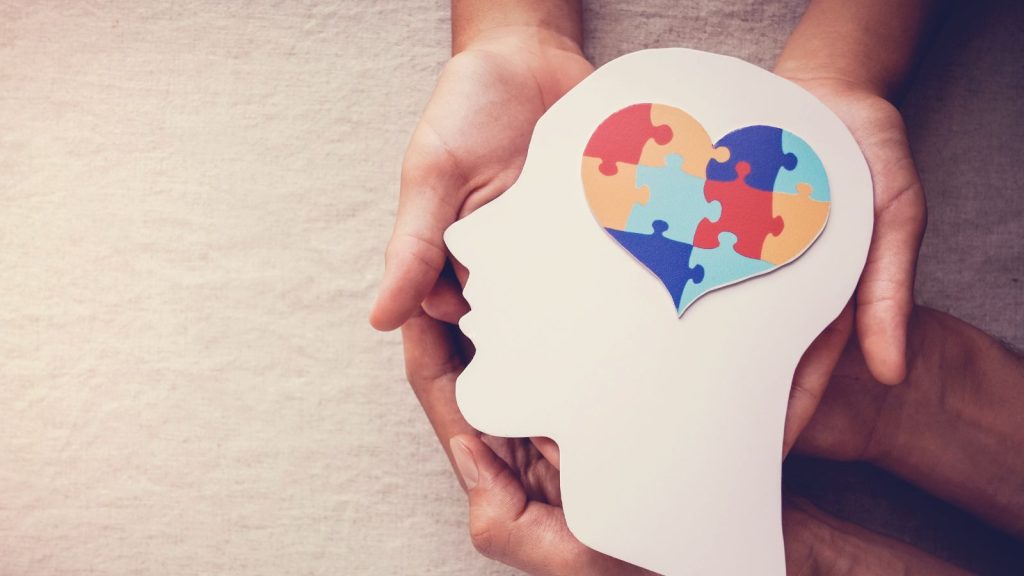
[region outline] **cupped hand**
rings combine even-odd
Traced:
[[[469,498],[469,533],[474,546],[486,556],[535,575],[648,575],[653,573],[588,548],[569,532],[561,505],[558,447],[550,440],[497,438],[479,434],[462,417],[455,402],[455,381],[473,352],[456,328],[418,311],[402,328],[408,378],[466,490]],[[785,540],[787,573],[804,575],[842,572],[852,574],[959,574],[963,573],[903,544],[885,538],[825,514],[806,501],[784,497],[782,518]],[[801,446],[804,451],[839,458],[855,458],[868,455],[870,434],[880,397],[890,389],[879,386],[867,386],[870,398],[856,397],[849,403],[850,393],[863,395],[866,370],[855,346],[849,347],[838,370],[850,382],[832,387]],[[841,327],[826,332],[817,344],[830,349],[838,340],[846,341]]]
[[[856,292],[855,305],[856,329],[867,364],[876,380],[885,384],[898,384],[907,377],[906,350],[907,328],[913,305],[913,289],[917,259],[926,223],[926,205],[924,192],[911,152],[903,119],[897,108],[877,92],[842,78],[805,76],[797,70],[783,67],[778,72],[807,89],[837,114],[849,129],[861,148],[871,172],[874,191],[874,229],[865,267]]]
[[[575,46],[549,35],[500,32],[481,38],[447,65],[409,146],[403,166],[398,216],[386,256],[386,271],[370,320],[380,330],[402,326],[409,379],[437,433],[469,489],[471,528],[474,544],[487,555],[535,574],[613,574],[648,573],[585,547],[569,533],[560,505],[557,448],[550,441],[488,438],[475,431],[462,418],[455,403],[454,380],[467,360],[469,346],[453,324],[467,309],[452,267],[441,236],[449,225],[508,189],[520,173],[534,124],[550,105],[593,70]],[[876,228],[866,267],[856,298],[856,321],[867,361],[880,381],[894,383],[903,379],[906,318],[910,314],[913,271],[924,223],[923,196],[898,112],[885,101],[836,82],[800,80],[846,122],[863,149],[872,171],[876,197]],[[813,414],[852,329],[853,307],[849,307],[810,347],[797,369],[787,419],[784,451],[788,450]],[[787,531],[787,542],[800,542],[796,529]]]
[[[468,309],[453,274],[442,274],[450,260],[442,238],[446,227],[507,190],[516,180],[522,168],[535,123],[553,103],[594,69],[574,42],[549,31],[531,28],[510,27],[493,30],[476,37],[468,47],[454,56],[443,69],[434,92],[411,139],[403,162],[398,213],[386,254],[386,270],[369,321],[381,331],[397,328],[422,306],[432,316],[452,323]]]
[[[595,551],[582,544],[568,529],[561,503],[558,447],[549,439],[498,438],[480,434],[465,421],[458,409],[455,398],[455,382],[472,354],[471,346],[455,327],[435,319],[420,310],[402,326],[408,379],[464,487],[469,498],[469,533],[473,545],[486,556],[534,575],[559,576],[586,574],[590,576],[649,575],[654,573]],[[833,529],[808,513],[809,504],[795,508],[787,502],[784,519],[787,544],[787,565],[798,568],[830,566],[850,559],[834,553],[827,543],[834,541]]]
[[[645,575],[651,573],[595,551],[582,544],[569,532],[561,506],[557,449],[551,441],[489,437],[476,432],[462,417],[455,400],[455,381],[472,354],[471,347],[455,327],[435,319],[420,310],[402,326],[408,379],[467,491],[469,499],[469,527],[472,543],[484,555],[532,574],[554,576],[583,574],[594,575]]]
[[[913,160],[901,114],[889,101],[856,83],[836,78],[817,78],[800,75],[798,71],[783,67],[778,72],[804,87],[834,111],[848,127],[861,148],[871,172],[874,191],[875,223],[866,263],[853,300],[840,316],[807,350],[797,368],[792,385],[786,422],[783,452],[787,453],[813,415],[829,381],[833,369],[854,326],[865,363],[875,381],[885,384],[898,384],[907,377],[907,332],[913,305],[913,287],[917,258],[926,223],[926,205],[923,189]]]

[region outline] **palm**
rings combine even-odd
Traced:
[[[469,210],[460,210],[459,217],[497,196],[512,184],[521,170],[535,123],[553,102],[591,71],[590,64],[580,56],[568,53],[543,56],[544,61],[532,62],[498,43],[493,48],[475,47],[457,55],[448,63],[441,75],[435,92],[409,147],[407,162],[425,162],[423,170],[444,174],[446,180],[455,179],[458,189],[443,192],[450,195],[449,200],[464,206],[472,199]]]
[[[848,461],[869,459],[878,450],[874,444],[878,439],[877,428],[881,411],[892,388],[876,384],[867,367],[859,347],[852,345],[846,348],[833,373],[827,394],[817,406],[809,423],[797,442],[797,449],[802,453],[828,459]]]
[[[472,351],[461,347],[464,340],[454,327],[421,313],[411,318],[402,328],[408,378],[442,444],[448,448],[453,437],[476,446],[479,467],[489,469],[488,475],[492,477],[490,490],[481,493],[478,487],[476,503],[471,500],[470,530],[476,546],[484,553],[534,574],[555,575],[582,573],[599,575],[650,574],[643,570],[586,548],[569,532],[561,506],[557,450],[549,440],[545,444],[537,440],[540,445],[555,450],[555,457],[548,461],[531,439],[501,438],[481,435],[468,424],[462,416],[455,401],[455,382]],[[534,553],[533,560],[517,557],[526,548]],[[500,475],[500,481],[493,481],[494,475]],[[487,503],[479,499],[493,497]]]
[[[483,440],[509,467],[513,475],[518,479],[530,500],[558,507],[561,506],[561,499],[558,469],[543,455],[529,439],[496,437],[484,435]]]
[[[387,269],[370,322],[379,329],[397,328],[422,305],[431,315],[453,323],[465,309],[457,286],[439,275],[449,259],[441,237],[446,227],[504,192],[514,183],[523,165],[535,123],[554,102],[593,70],[581,53],[512,37],[499,37],[481,41],[455,56],[444,68],[435,91],[413,135],[403,165],[401,195],[395,229],[386,253]]]
[[[561,506],[557,449],[528,439],[481,437],[462,417],[455,402],[454,380],[473,352],[452,324],[466,310],[437,303],[460,301],[458,285],[440,272],[449,259],[440,236],[449,225],[507,190],[520,173],[535,123],[551,104],[591,71],[591,65],[578,53],[523,44],[515,40],[501,39],[479,44],[455,57],[443,71],[436,90],[411,141],[403,167],[402,196],[395,231],[388,249],[388,269],[372,321],[379,327],[403,326],[407,374],[444,446],[453,438],[473,446],[477,464],[490,469],[491,485],[471,491],[471,527],[476,545],[486,553],[537,574],[579,573],[582,564],[587,574],[645,573],[639,569],[586,549],[568,531]],[[920,191],[898,113],[889,106],[825,84],[808,87],[841,116],[857,137],[871,165],[880,217],[874,245],[893,233],[898,218],[912,218]],[[851,331],[850,308],[814,343],[797,370],[787,423],[787,450],[812,414]],[[899,266],[886,262],[873,248],[864,283],[886,281],[880,273]],[[796,543],[814,543],[801,523],[789,523],[787,538]],[[859,320],[865,307],[880,310],[900,303],[860,298]],[[529,558],[519,557],[523,550],[530,550]],[[876,288],[867,294],[887,293]]]

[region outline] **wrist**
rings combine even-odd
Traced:
[[[563,35],[542,27],[526,26],[501,26],[485,30],[474,36],[471,42],[462,47],[462,51],[453,55],[451,65],[460,60],[475,62],[486,61],[492,67],[518,71],[517,80],[536,85],[545,109],[550,106],[594,69],[583,54],[579,45]]]
[[[505,24],[491,26],[463,34],[457,39],[453,38],[453,56],[468,50],[482,48],[492,49],[496,47],[506,47],[519,49],[526,48],[538,51],[551,50],[583,56],[581,44],[575,38],[560,31],[540,25]]]
[[[877,78],[873,78],[836,67],[811,63],[788,60],[781,60],[774,69],[775,74],[794,82],[811,92],[817,94],[824,92],[845,94],[889,100],[890,92],[889,84]]]
[[[560,49],[581,52],[582,40],[582,8],[580,0],[452,0],[452,44],[453,54],[458,54],[484,37],[496,35],[519,37],[529,40],[550,43]]]
[[[862,0],[854,3],[844,0],[812,0],[800,22],[788,40],[776,68],[777,73],[787,78],[834,79],[889,100],[894,100],[902,91],[903,85],[938,18],[940,0],[909,0],[894,3],[887,0]]]

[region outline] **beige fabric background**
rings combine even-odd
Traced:
[[[6,0],[0,3],[0,575],[99,574],[513,574],[475,555],[465,535],[465,501],[404,379],[397,334],[376,334],[365,324],[394,210],[402,148],[448,52],[448,10],[441,0],[378,2],[104,2]],[[930,57],[907,104],[908,121],[933,209],[919,276],[919,299],[962,316],[1019,346],[1024,344],[1024,252],[1021,247],[1022,84],[1020,4],[1006,0],[959,17]],[[769,67],[805,4],[799,0],[728,2],[651,0],[637,3],[591,2],[587,10],[588,51],[598,63],[637,48],[680,45],[733,54]],[[852,510],[886,508],[854,497]],[[889,522],[891,534],[909,531]]]

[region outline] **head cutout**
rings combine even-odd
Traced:
[[[739,59],[685,49],[660,49],[632,53],[605,64],[556,103],[536,124],[522,175],[510,190],[449,228],[444,238],[453,255],[470,270],[464,294],[473,309],[459,323],[477,351],[456,382],[457,405],[473,427],[498,437],[548,436],[561,447],[561,496],[567,524],[584,545],[664,574],[785,574],[781,520],[781,445],[791,379],[803,351],[849,302],[865,260],[874,222],[870,174],[855,140],[835,114],[799,86]],[[769,271],[775,272],[710,293],[706,289]],[[680,318],[666,306],[666,287],[670,292]],[[753,208],[759,217],[752,224],[744,214]],[[810,202],[818,209],[801,215]]]

